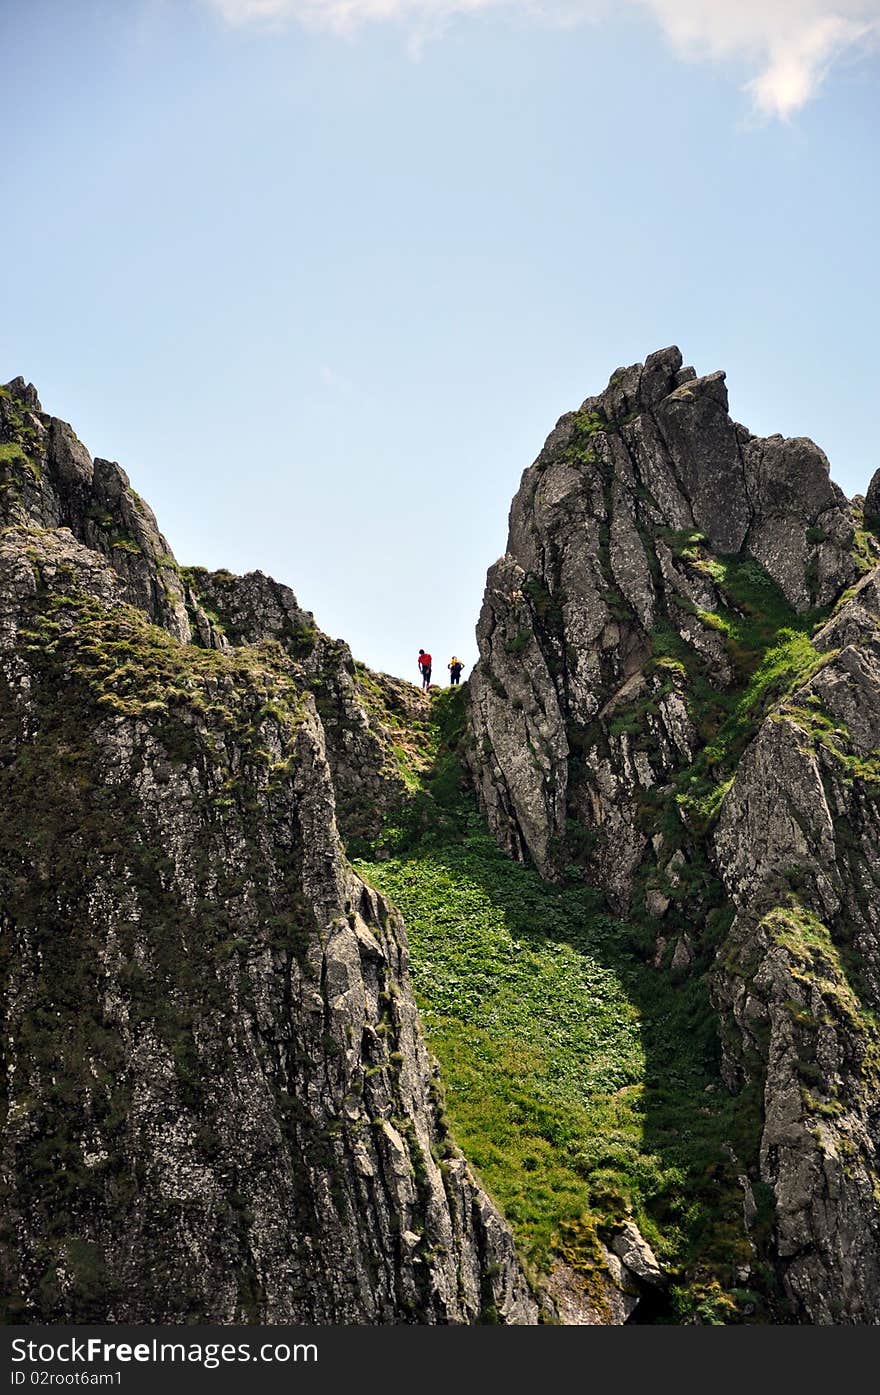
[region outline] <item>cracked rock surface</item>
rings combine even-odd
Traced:
[[[19,1322],[532,1323],[538,1314],[506,1226],[446,1133],[435,1065],[424,1046],[410,984],[406,934],[400,916],[350,870],[337,829],[335,779],[372,748],[374,780],[381,783],[381,743],[359,701],[348,651],[318,633],[287,590],[266,579],[184,575],[119,467],[91,459],[68,427],[42,413],[34,390],[17,379],[1,395],[4,530],[0,536],[0,719],[2,733],[0,867],[6,1119],[2,1150],[3,1228],[0,1267],[8,1320]],[[329,743],[319,710],[322,702],[337,745]]]
[[[759,1090],[759,1153],[742,1179],[754,1222],[753,1182],[767,1188],[774,1209],[765,1250],[795,1321],[880,1322],[880,1035],[880,546],[880,471],[852,504],[831,480],[825,454],[807,439],[757,438],[730,417],[723,373],[699,377],[672,347],[613,375],[606,391],[561,418],[513,499],[506,555],[489,570],[478,630],[480,661],[470,681],[470,766],[479,798],[499,844],[552,880],[582,876],[646,931],[657,973],[706,976],[716,1011],[726,1084],[744,1099]]]

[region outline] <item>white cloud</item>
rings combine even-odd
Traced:
[[[874,44],[880,39],[880,0],[624,0],[652,14],[671,45],[684,57],[697,60],[746,60],[754,74],[746,87],[759,113],[785,118],[804,105],[815,93],[833,62],[847,49]],[[418,37],[435,32],[453,17],[495,9],[524,12],[544,21],[572,23],[600,17],[611,9],[608,0],[204,0],[231,24],[278,23],[291,19],[349,34],[365,23],[394,21],[405,25]]]
[[[880,0],[759,0],[667,0],[635,0],[652,11],[672,45],[686,57],[716,59],[743,58],[755,68],[755,75],[746,86],[757,109],[764,114],[787,117],[813,96],[831,64],[847,48],[876,41],[880,33]]]
[[[523,9],[535,8],[526,0],[207,0],[230,24],[245,24],[251,22],[269,23],[294,18],[310,25],[326,27],[341,32],[349,32],[368,21],[397,21],[419,25],[442,22],[455,16],[494,8]]]

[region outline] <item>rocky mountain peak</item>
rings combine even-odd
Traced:
[[[480,659],[467,686],[432,695],[367,669],[271,576],[180,566],[122,467],[91,455],[20,377],[0,389],[0,867],[4,1029],[13,1068],[2,1171],[13,1181],[0,1266],[13,1320],[292,1322],[626,1322],[636,1308],[678,1319],[874,1322],[880,1309],[878,1066],[880,1058],[880,471],[851,503],[831,481],[826,456],[807,438],[757,437],[731,419],[724,373],[699,376],[674,346],[613,374],[607,388],[561,418],[513,498],[507,553],[490,568],[478,628]],[[426,1024],[477,1118],[467,1146],[511,1196],[523,1267],[510,1229],[454,1144],[415,1006],[404,920],[378,886],[407,906]],[[541,1178],[564,1135],[566,1206]],[[719,1113],[690,1159],[680,1122]],[[476,818],[463,761],[497,844],[528,867],[511,868]],[[700,1063],[674,1101],[693,1037]]]
[[[791,621],[827,606],[858,578],[861,562],[854,554],[857,518],[841,490],[831,481],[826,455],[807,438],[755,437],[731,419],[723,373],[698,377],[673,347],[613,375],[607,389],[560,419],[534,464],[525,472],[511,509],[507,555],[490,570],[478,631],[482,662],[471,686],[479,746],[489,754],[475,775],[497,830],[512,851],[527,851],[548,875],[563,843],[567,817],[583,820],[593,832],[597,857],[606,843],[618,871],[608,881],[625,897],[644,844],[634,828],[621,826],[619,780],[609,766],[583,808],[572,806],[571,769],[594,730],[621,722],[631,704],[655,702],[660,728],[652,763],[640,753],[641,777],[626,754],[626,781],[662,782],[699,744],[674,666],[700,668],[703,680],[720,693],[740,683],[750,659],[729,637],[760,604],[762,590]],[[662,632],[667,653],[658,656],[657,634]]]
[[[807,438],[757,438],[730,418],[724,372],[698,377],[692,367],[683,368],[681,352],[674,347],[652,354],[644,363],[617,370],[603,393],[586,399],[579,410],[562,417],[531,470],[540,473],[561,463],[593,466],[593,480],[617,484],[652,507],[641,511],[655,523],[673,529],[691,528],[703,533],[711,547],[723,553],[749,553],[764,566],[797,610],[824,603],[845,584],[854,525],[847,499],[830,479],[829,464],[823,452]],[[508,552],[516,556],[529,520],[521,518],[522,491],[514,503]],[[535,477],[526,472],[530,488]]]
[[[616,420],[649,410],[684,383],[695,379],[697,375],[692,366],[685,367],[680,349],[675,345],[650,354],[645,362],[616,369],[611,375],[608,386],[603,393],[587,398],[581,405],[581,411],[599,411],[606,420]],[[723,380],[723,373],[716,376]]]
[[[125,598],[186,643],[193,635],[177,564],[149,506],[135,492],[126,473],[117,463],[92,457],[66,422],[42,412],[36,390],[18,377],[0,390],[0,519],[7,526],[36,527],[44,529],[67,528],[79,542],[105,557],[123,582]]]
[[[758,1174],[776,1195],[780,1274],[794,1309],[816,1321],[864,1321],[880,1300],[876,1202],[869,1198],[877,1163],[876,1077],[867,1059],[874,1050],[880,934],[880,834],[876,803],[880,785],[880,612],[876,606],[880,559],[880,472],[873,477],[861,508],[832,482],[825,453],[808,438],[757,437],[730,418],[724,374],[697,375],[669,348],[613,375],[606,389],[560,419],[513,499],[507,554],[490,569],[478,629],[480,658],[470,682],[471,768],[482,806],[501,846],[551,879],[583,878],[643,928],[656,969],[680,977],[705,975],[720,1008],[726,1080],[737,1091],[760,1075],[767,1103]],[[847,1020],[827,1007],[837,991],[847,997]]]
[[[36,389],[32,383],[28,383],[21,375],[14,378],[4,385],[5,390],[25,408],[36,413],[42,413],[41,404]]]

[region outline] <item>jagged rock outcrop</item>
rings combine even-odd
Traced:
[[[394,680],[368,674],[361,685],[348,645],[322,634],[312,614],[302,609],[291,589],[257,572],[241,577],[199,568],[180,569],[147,504],[133,491],[124,469],[112,462],[92,458],[68,424],[43,413],[36,390],[19,378],[9,384],[0,399],[0,432],[7,440],[5,459],[0,460],[0,525],[20,524],[69,529],[78,541],[107,558],[123,584],[125,598],[182,641],[219,649],[269,638],[279,641],[294,662],[301,682],[313,692],[321,715],[337,798],[337,816],[346,837],[372,837],[406,785],[393,757],[394,740],[386,725],[388,710],[411,698],[394,691]],[[369,701],[378,684],[384,685],[383,701]]]
[[[0,393],[0,435],[5,443],[0,466],[0,527],[17,523],[49,529],[68,529],[79,542],[108,558],[124,586],[124,597],[185,643],[193,638],[183,588],[174,559],[151,510],[131,488],[127,475],[116,463],[100,459],[93,460],[68,424],[43,412],[34,386],[17,377]]]
[[[792,618],[828,604],[859,575],[851,553],[856,524],[849,503],[829,478],[827,458],[808,440],[758,439],[730,419],[723,373],[699,378],[671,348],[613,376],[607,390],[560,420],[534,465],[525,472],[511,509],[507,556],[490,569],[478,631],[481,660],[472,678],[473,772],[481,800],[498,838],[516,856],[529,855],[544,875],[554,877],[572,855],[572,826],[587,867],[620,908],[628,907],[654,831],[646,826],[640,810],[693,759],[701,738],[686,690],[694,678],[721,694],[738,679],[735,647],[724,642],[744,611],[736,581],[780,602]],[[666,838],[654,849],[654,875],[663,897],[676,873],[668,864],[677,847]]]
[[[777,1256],[793,1309],[820,1323],[880,1321],[880,1039],[877,1014],[880,1009],[880,567],[865,578],[847,603],[815,636],[816,647],[826,658],[812,678],[769,715],[746,753],[721,810],[714,841],[717,860],[737,914],[713,976],[724,1031],[726,1075],[736,1089],[750,1073],[763,1076],[764,1116],[760,1147],[761,1177],[773,1187],[776,1205]]]
[[[399,803],[407,785],[394,754],[401,737],[400,724],[411,730],[424,721],[427,697],[406,683],[383,674],[374,674],[357,665],[346,642],[331,639],[317,627],[313,614],[302,609],[290,588],[257,571],[240,577],[226,571],[210,572],[202,568],[187,568],[183,574],[194,633],[200,642],[215,648],[273,639],[286,651],[301,685],[312,692],[322,724],[335,793],[337,822],[347,842],[376,836],[386,815]]]
[[[408,976],[406,935],[400,916],[351,872],[337,831],[332,764],[308,669],[324,640],[315,634],[304,647],[301,613],[289,593],[260,577],[231,582],[226,631],[203,609],[198,593],[216,600],[219,584],[182,577],[151,517],[117,467],[91,461],[68,427],[41,414],[35,392],[18,380],[0,393],[5,531],[0,536],[0,808],[0,924],[3,948],[6,1123],[2,1156],[3,1209],[2,1286],[13,1321],[529,1323],[538,1316],[507,1228],[446,1134],[435,1068],[422,1041]],[[360,727],[346,653],[329,683],[350,697],[351,721]]]
[[[830,479],[827,459],[810,440],[757,439],[730,419],[722,373],[699,378],[671,348],[613,376],[607,391],[561,419],[513,500],[507,555],[490,569],[478,630],[480,660],[470,682],[471,769],[482,806],[501,845],[551,878],[582,875],[644,927],[658,973],[707,976],[718,1015],[725,1081],[749,1109],[759,1086],[756,1154],[743,1164],[742,1185],[767,1187],[774,1207],[759,1259],[778,1276],[790,1320],[816,1322],[880,1322],[880,1037],[877,1026],[880,986],[880,565],[878,474],[852,506]]]
[[[755,1313],[791,1322],[880,1323],[880,479],[848,503],[811,441],[756,438],[729,418],[723,374],[698,378],[673,348],[614,375],[606,391],[560,421],[512,503],[508,552],[489,572],[462,741],[478,796],[499,843],[550,879],[590,881],[631,924],[601,916],[601,942],[622,934],[642,978],[669,974],[692,1018],[711,1074],[695,1112],[726,1119],[699,1160],[699,1212],[682,1273],[672,1272],[664,1229],[682,1213],[672,1168],[656,1176],[662,1224],[598,1173],[590,1253],[560,1243],[529,1291],[507,1227],[447,1135],[437,1071],[423,1044],[409,981],[406,933],[398,913],[352,871],[344,851],[372,838],[440,737],[424,728],[427,699],[407,683],[368,671],[318,628],[290,589],[264,576],[181,568],[119,466],[95,460],[20,378],[0,391],[0,923],[6,1053],[1,1278],[12,1321],[133,1321],[625,1323],[636,1313]],[[408,813],[431,820],[425,788]],[[663,1080],[650,1105],[663,1129]],[[682,1310],[680,1283],[696,1290]]]

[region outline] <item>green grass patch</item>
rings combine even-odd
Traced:
[[[597,1242],[628,1216],[636,1220],[674,1281],[661,1321],[675,1322],[703,1307],[711,1321],[741,1321],[735,1271],[750,1260],[736,1173],[754,1161],[762,1113],[757,1089],[731,1098],[720,1081],[715,1016],[702,978],[675,984],[643,962],[638,930],[606,913],[597,894],[580,883],[554,887],[501,853],[469,801],[456,752],[465,715],[466,691],[437,694],[431,708],[438,731],[438,754],[430,774],[382,839],[383,857],[357,862],[359,873],[403,910],[408,930],[415,990],[429,1044],[440,1061],[452,1134],[513,1226],[520,1253],[534,1270],[545,1269],[558,1254],[589,1275],[597,1264]]]
[[[775,644],[781,630],[797,630],[808,634],[825,616],[825,612],[816,611],[800,614],[795,611],[775,582],[754,559],[749,557],[713,556],[700,548],[700,556],[688,559],[697,571],[712,580],[721,594],[725,605],[720,611],[700,616],[704,623],[724,634],[731,659],[741,679],[746,681],[760,664],[767,649]]]
[[[806,632],[783,629],[776,634],[774,643],[767,649],[745,688],[728,695],[714,695],[711,701],[713,710],[720,718],[717,730],[700,752],[695,762],[678,776],[676,798],[692,826],[703,832],[709,827],[732,780],[736,764],[770,710],[796,688],[809,680],[833,655],[817,650]]]
[[[252,726],[252,713],[245,715],[238,693],[245,692],[278,710],[296,724],[303,718],[302,698],[281,648],[274,640],[231,651],[209,650],[180,643],[163,629],[150,623],[139,609],[125,605],[108,608],[92,595],[78,589],[73,572],[61,567],[58,582],[69,590],[39,593],[31,615],[19,629],[19,639],[30,660],[64,696],[68,705],[96,706],[109,715],[146,718],[155,721],[185,713],[192,717],[209,716],[213,724],[243,732]]]
[[[710,681],[705,660],[668,620],[659,622],[652,634],[653,656],[649,670],[666,669],[684,695],[701,743],[700,755],[676,779],[676,800],[693,831],[706,832],[717,814],[740,757],[769,712],[828,661],[830,655],[817,652],[809,636],[827,616],[827,610],[796,613],[772,578],[749,556],[715,556],[708,551],[703,536],[697,532],[660,530],[658,534],[689,569],[710,580],[722,597],[718,611],[693,610],[703,627],[721,636],[733,670],[734,683],[723,690]],[[619,725],[627,720],[623,713],[615,719]]]
[[[18,462],[28,465],[29,461],[27,456],[21,445],[15,442],[0,443],[0,464],[4,464]]]
[[[859,781],[870,797],[880,796],[880,748],[863,755],[854,751],[851,734],[845,725],[829,715],[816,695],[810,695],[802,702],[787,701],[781,704],[779,712],[773,715],[774,720],[792,720],[801,728],[814,748],[826,752],[841,767],[843,779],[848,782]]]
[[[865,575],[880,564],[880,546],[878,546],[878,529],[866,527],[855,528],[852,554],[860,575]]]
[[[675,557],[688,561],[698,561],[707,542],[706,535],[695,529],[675,530],[663,527],[656,530],[656,536],[667,544]]]

